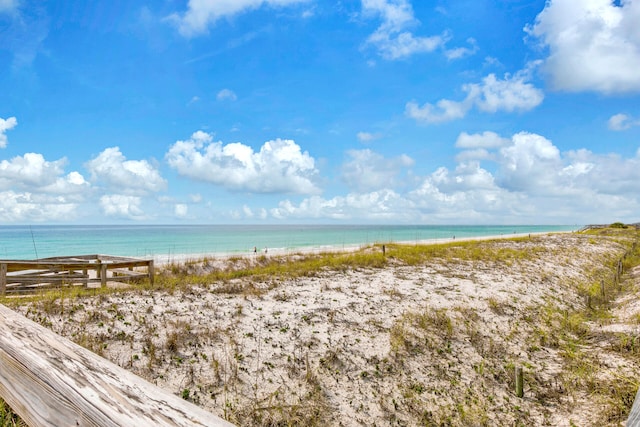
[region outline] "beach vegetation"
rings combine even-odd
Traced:
[[[21,419],[9,406],[4,400],[0,398],[0,427],[28,427],[28,424]]]

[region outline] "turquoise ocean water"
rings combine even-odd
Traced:
[[[319,250],[343,248],[376,243],[411,242],[457,238],[491,236],[507,236],[512,234],[578,230],[579,226],[546,225],[542,226],[421,226],[367,225],[131,225],[55,226],[35,225],[31,226],[0,226],[0,259],[33,259],[57,256],[100,254],[124,256],[161,258],[169,260],[179,256],[246,254],[253,251],[254,245],[260,251],[268,250],[291,252],[304,249]]]

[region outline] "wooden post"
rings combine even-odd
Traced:
[[[100,278],[101,287],[106,287],[107,275],[107,265],[101,262],[103,261],[99,259],[97,261],[97,273],[99,280]]]
[[[523,370],[521,366],[516,366],[515,371],[515,380],[516,396],[520,398],[524,397],[523,384]]]
[[[0,295],[5,295],[6,293],[7,277],[7,264],[5,263],[1,263],[0,266]]]
[[[591,302],[592,304],[592,300],[591,295],[587,295],[586,298],[586,304],[589,309],[593,308],[592,307]]]
[[[154,282],[155,271],[154,266],[154,261],[152,260],[150,260],[148,266],[148,270],[150,285],[153,286]]]
[[[386,248],[384,244],[382,246],[382,252],[384,256],[386,253]]]
[[[601,295],[604,299],[605,295],[605,283],[603,278],[601,281],[601,285],[600,289],[601,291]]]
[[[620,278],[623,273],[623,263],[621,259],[618,264],[618,275]]]

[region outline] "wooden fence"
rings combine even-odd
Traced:
[[[195,405],[152,384],[80,346],[60,336],[0,304],[0,395],[23,420],[32,427],[87,426],[123,426],[132,427],[155,426],[198,426],[231,427],[231,424]]]
[[[45,258],[34,260],[0,260],[0,294],[4,296],[5,292],[30,291],[51,287],[57,287],[65,285],[81,285],[88,286],[93,283],[98,283],[102,286],[106,286],[108,280],[121,281],[128,281],[147,277],[153,285],[154,275],[154,260],[111,256],[107,255],[82,255],[77,256]]]

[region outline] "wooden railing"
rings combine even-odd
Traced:
[[[231,424],[197,406],[150,383],[128,371],[100,357],[86,349],[60,336],[0,304],[0,396],[31,427],[50,426],[123,426],[132,427],[155,426],[202,426],[229,427]]]
[[[108,280],[126,281],[135,279],[146,278],[153,284],[154,276],[154,261],[149,259],[142,259],[101,255],[81,255],[76,256],[44,258],[33,260],[0,260],[0,294],[4,294],[8,291],[19,291],[23,292],[43,289],[43,288],[77,284],[87,286],[91,283],[98,283],[105,287]],[[141,267],[145,271],[138,271]]]

